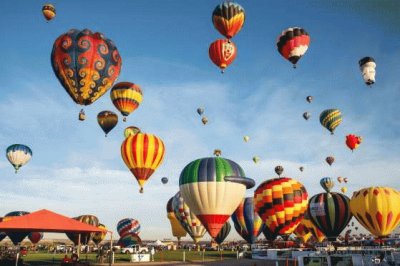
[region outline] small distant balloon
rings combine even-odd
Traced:
[[[42,8],[42,13],[45,19],[48,21],[52,20],[56,15],[56,10],[54,6],[55,5],[49,4],[44,4]]]
[[[220,149],[215,149],[213,153],[214,155],[218,157],[221,156],[222,152]]]
[[[346,136],[346,142],[345,142],[348,148],[352,150],[351,151],[358,148],[358,147],[362,142],[362,137],[354,135],[355,134],[350,134]]]
[[[107,134],[117,125],[118,121],[118,117],[114,112],[110,111],[101,111],[97,116],[98,123],[104,132],[106,137],[107,137]]]
[[[325,177],[321,179],[320,182],[321,187],[327,192],[329,193],[334,186],[334,182],[332,178],[328,177]]]
[[[244,142],[248,143],[247,142],[251,139],[250,138],[249,136],[244,136],[243,138]]]
[[[252,158],[254,163],[258,163],[260,161],[260,157],[259,156],[255,156]]]
[[[168,182],[168,178],[167,177],[163,177],[162,176],[161,181],[163,184],[167,184]]]
[[[306,99],[308,103],[311,103],[313,100],[313,96],[307,96]]]
[[[304,112],[303,114],[303,118],[306,120],[308,120],[311,116],[312,115],[308,112]]]
[[[21,144],[14,144],[10,146],[9,146],[6,151],[6,156],[8,160],[13,166],[15,169],[15,173],[17,173],[20,167],[21,167],[27,163],[28,163],[32,156],[32,151],[28,146]]]
[[[341,183],[343,182],[343,177],[340,177],[340,175],[337,179],[338,182]]]
[[[320,121],[321,125],[331,132],[332,136],[334,134],[334,130],[335,130],[337,126],[339,126],[342,121],[342,115],[340,110],[336,109],[328,109],[321,112],[320,117]]]
[[[284,170],[285,169],[281,166],[279,165],[275,167],[275,171],[278,176],[280,177]]]
[[[201,120],[204,125],[206,125],[208,122],[208,118],[204,116],[203,116]]]
[[[131,135],[134,135],[141,132],[140,128],[139,128],[135,126],[130,126],[126,128],[125,127],[124,134],[125,138],[126,138]]]
[[[342,193],[346,193],[347,191],[347,187],[342,187],[341,189]]]
[[[304,171],[304,167],[302,166],[298,168],[300,169],[299,170],[302,172]]]
[[[197,107],[197,112],[200,116],[203,115],[203,114],[205,110],[203,107],[199,107],[198,109]]]
[[[359,66],[362,73],[363,78],[365,83],[370,86],[374,84],[375,83],[376,65],[374,58],[370,57],[365,57],[359,60]]]
[[[330,166],[334,163],[335,159],[333,156],[328,156],[327,158],[326,156],[326,161]]]
[[[81,109],[80,113],[79,114],[78,118],[80,121],[84,121],[86,118],[86,116],[84,110],[85,109]]]
[[[344,178],[343,179],[344,183],[347,183],[348,182],[348,178],[346,177]]]

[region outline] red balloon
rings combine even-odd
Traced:
[[[221,70],[224,73],[224,69],[232,63],[236,57],[237,49],[234,43],[231,41],[224,39],[218,39],[210,45],[209,50],[209,56],[213,63],[218,66]]]
[[[360,136],[356,136],[356,135],[351,134],[346,136],[346,144],[350,150],[351,148],[352,152],[354,149],[358,148],[358,147],[361,143],[362,142],[362,138]]]

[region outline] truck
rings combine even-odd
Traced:
[[[147,247],[143,246],[141,247],[142,246],[135,244],[134,245],[130,245],[126,247],[122,248],[120,252],[124,254],[144,253],[148,253],[149,251]]]

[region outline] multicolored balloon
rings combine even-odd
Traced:
[[[22,242],[24,238],[28,236],[30,232],[6,232],[6,234],[10,239],[13,243],[15,245],[17,245]],[[12,211],[14,212],[7,213],[3,218],[2,222],[4,222],[12,220],[13,218],[29,214],[29,212],[23,211]]]
[[[233,62],[236,57],[237,49],[234,43],[231,41],[224,39],[218,39],[210,45],[209,50],[209,56],[212,62],[221,69],[222,74],[226,68]]]
[[[66,91],[75,103],[82,105],[90,105],[107,92],[112,86],[119,75],[122,61],[117,49],[113,42],[109,39],[105,38],[103,34],[97,32],[95,33],[87,29],[81,30],[72,29],[58,37],[54,43],[51,55],[51,62],[55,74]]]
[[[131,135],[134,135],[141,132],[140,128],[139,128],[135,126],[130,126],[126,128],[125,127],[124,133],[124,137],[126,138]]]
[[[350,134],[346,136],[346,142],[345,142],[348,148],[352,150],[351,151],[358,148],[358,147],[362,142],[362,137],[354,135],[355,134]]]
[[[375,83],[376,65],[374,58],[370,57],[365,57],[359,60],[359,66],[362,73],[363,78],[366,84],[370,86],[374,84]]]
[[[201,120],[204,126],[205,125],[208,123],[208,118],[204,116],[203,116]]]
[[[214,239],[215,242],[219,245],[221,245],[226,238],[229,234],[231,229],[231,226],[228,220],[223,226],[218,234]]]
[[[129,246],[139,244],[137,245],[142,245],[142,242],[139,236],[133,233],[128,233],[122,236],[121,236],[117,243],[117,245],[121,246],[122,247],[127,247]]]
[[[127,234],[129,233],[138,235],[140,232],[141,226],[138,220],[131,218],[125,218],[121,220],[120,220],[117,225],[117,230],[118,234],[122,237]]]
[[[28,237],[32,244],[36,244],[42,239],[43,239],[44,234],[42,233],[44,232],[33,232],[29,233]]]
[[[114,112],[110,111],[101,111],[97,116],[97,120],[100,127],[101,127],[105,134],[105,137],[107,137],[107,134],[117,125],[118,121],[118,117]]]
[[[330,156],[326,157],[325,161],[330,165],[330,166],[334,163],[335,159],[333,156]]]
[[[95,234],[96,233],[80,233],[82,234],[76,233],[66,233],[67,237],[76,245],[78,245],[79,243],[79,234],[80,236],[80,244],[86,245],[90,242]],[[99,225],[99,221],[97,217],[93,215],[82,215],[74,218],[72,218],[80,222],[88,224],[96,227]]]
[[[373,235],[380,238],[390,235],[393,230],[399,226],[400,222],[400,193],[398,190],[388,187],[367,187],[369,188],[364,188],[354,193],[350,202],[351,211],[359,223]]]
[[[245,11],[242,6],[237,3],[229,1],[225,1],[218,5],[214,10],[212,16],[212,21],[216,29],[223,35],[227,38],[230,39],[236,35],[241,29],[245,21]]]
[[[140,188],[140,193],[143,193],[143,186],[155,171],[159,167],[163,161],[164,156],[165,152],[165,147],[163,141],[158,137],[154,135],[145,133],[137,133],[137,134],[128,136],[123,142],[121,146],[121,155],[126,165],[138,181]]]
[[[171,197],[168,202],[166,207],[167,213],[167,217],[169,220],[171,225],[172,233],[174,237],[177,237],[179,243],[181,237],[185,237],[187,233],[178,220],[175,215],[175,213],[172,205],[173,199],[173,197]]]
[[[172,207],[174,211],[175,216],[182,226],[191,237],[196,244],[199,242],[206,232],[206,229],[201,222],[185,202],[179,191],[173,198],[172,203]]]
[[[123,116],[124,116],[123,121],[126,122],[126,117],[138,108],[143,99],[142,91],[139,85],[129,82],[121,82],[116,84],[115,84],[111,90],[110,94],[111,100],[116,108],[120,111]]]
[[[278,235],[290,235],[300,223],[307,208],[308,198],[308,194],[304,186],[296,180],[289,177],[281,177],[267,180],[260,184],[254,193],[254,200],[255,210],[260,216],[270,233],[270,237],[273,239]]]
[[[342,121],[342,115],[339,109],[328,109],[321,112],[320,117],[320,121],[321,125],[330,131],[332,135],[334,134],[334,130],[339,126]]]
[[[48,4],[44,4],[42,8],[42,13],[47,22],[48,21],[52,20],[56,15],[56,10],[54,6],[55,5],[50,4],[46,3]]]
[[[328,193],[320,193],[313,196],[309,201],[308,212],[310,219],[319,230],[324,233],[329,241],[335,241],[336,239],[346,226],[349,222],[352,217],[350,210],[349,202],[349,198],[343,194],[334,192]]]
[[[304,226],[312,235],[318,242],[322,242],[326,237],[325,236],[314,224],[310,219],[308,212],[306,212],[300,224]]]
[[[102,242],[105,238],[107,233],[107,227],[103,224],[99,223],[98,228],[103,230],[103,232],[94,233],[93,236],[92,241],[97,245]]]
[[[216,237],[224,224],[228,220],[239,204],[244,196],[246,189],[254,186],[254,180],[245,177],[243,169],[236,162],[220,157],[210,157],[195,160],[191,162],[182,170],[179,181],[180,191],[183,199],[189,207],[200,220],[212,238]]]
[[[8,147],[6,151],[6,156],[8,160],[13,166],[15,169],[15,173],[17,173],[20,167],[21,167],[27,163],[28,163],[32,156],[32,151],[28,146],[21,144],[13,144]]]
[[[261,233],[264,230],[265,226],[262,220],[256,211],[255,213],[253,197],[248,197],[243,199],[231,217],[234,224],[235,229],[240,236],[246,241],[250,244],[254,244],[256,242],[257,238]]]
[[[310,37],[308,33],[302,28],[298,27],[288,28],[288,29],[284,30],[278,38],[277,43],[277,47],[280,54],[286,59],[292,63],[294,68],[296,68],[296,64],[300,58],[304,55],[308,48],[310,43]]]
[[[306,228],[301,222],[296,228],[293,233],[295,234],[297,238],[302,239],[300,240],[304,243],[307,243],[310,239],[313,236],[311,232],[309,232],[308,228]]]
[[[321,179],[320,182],[321,187],[327,192],[330,192],[331,190],[334,186],[334,182],[332,178],[330,177],[325,177]]]

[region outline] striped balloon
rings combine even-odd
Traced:
[[[101,241],[103,241],[106,236],[107,232],[107,229],[105,225],[100,223],[99,222],[98,228],[104,230],[103,232],[94,233],[92,240],[97,246]]]
[[[17,245],[22,242],[22,241],[25,237],[29,235],[29,232],[6,232],[6,234],[10,239],[13,243],[15,245]],[[7,214],[3,217],[3,222],[12,220],[15,217],[21,216],[29,214],[29,212],[23,211],[14,211]]]
[[[140,238],[137,234],[132,233],[128,233],[122,236],[121,236],[117,243],[117,245],[121,246],[122,247],[127,247],[131,245],[136,245],[134,244],[142,245],[142,242]]]
[[[171,197],[167,204],[167,208],[166,206],[167,212],[167,218],[169,219],[171,226],[173,236],[177,237],[179,242],[181,237],[185,237],[187,233],[180,223],[176,217],[172,204],[173,200],[173,197]]]
[[[325,239],[325,235],[318,229],[310,219],[308,213],[309,212],[306,212],[299,226],[304,226],[304,228],[317,240],[315,241],[321,242]]]
[[[26,164],[31,159],[32,155],[32,151],[28,146],[21,144],[13,144],[8,147],[6,151],[6,156],[8,160],[13,166],[15,168],[15,172],[16,174],[19,169],[19,168]]]
[[[330,192],[331,190],[334,186],[334,182],[333,178],[329,177],[325,177],[321,179],[320,182],[321,187],[327,192]]]
[[[235,229],[240,236],[250,244],[254,244],[256,242],[257,238],[261,233],[264,229],[265,226],[260,217],[254,210],[254,202],[252,197],[248,197],[243,199],[231,217],[234,224]]]
[[[228,220],[223,226],[218,234],[214,239],[217,244],[220,245],[226,238],[229,234],[231,229],[231,226]]]
[[[286,59],[292,63],[295,68],[298,61],[305,53],[308,49],[310,41],[309,34],[303,29],[298,27],[289,28],[284,30],[278,38],[277,43],[277,47],[280,54]]]
[[[236,163],[228,159],[220,157],[210,157],[195,160],[190,163],[182,170],[179,181],[180,189],[183,198],[190,208],[201,221],[209,233],[211,237],[215,238],[224,224],[229,218],[238,206],[245,194],[246,188],[254,187],[254,180],[245,177],[243,169]]]
[[[80,236],[80,243],[85,245],[89,243],[92,239],[95,234],[96,233],[80,233],[82,234],[76,233],[66,233],[67,237],[76,245],[78,245],[79,241],[79,234]],[[97,217],[93,215],[82,215],[74,218],[72,218],[80,222],[88,224],[96,227],[99,225],[99,221]]]
[[[125,122],[127,116],[138,108],[143,99],[143,95],[140,86],[136,84],[128,82],[122,82],[115,84],[110,93],[111,99],[114,105],[121,113],[124,117],[123,121]]]
[[[207,231],[201,222],[196,216],[189,208],[182,197],[180,191],[173,197],[172,206],[176,217],[182,226],[191,237],[196,244],[197,244]]]
[[[368,187],[360,190],[354,193],[350,202],[351,211],[355,217],[360,223],[365,228],[372,234],[377,237],[384,237],[389,235],[400,223],[400,193],[398,190],[388,187]]]
[[[327,129],[332,133],[330,134],[334,134],[334,130],[335,130],[337,126],[339,126],[342,121],[342,115],[340,110],[336,109],[326,109],[328,110],[324,110],[320,115],[320,121],[321,125]]]
[[[319,230],[325,234],[329,241],[335,241],[336,239],[346,226],[349,222],[352,217],[352,215],[350,211],[349,198],[345,195],[338,193],[332,192],[330,193],[321,193],[313,196],[309,201],[308,214],[311,220]]]
[[[145,133],[137,133],[137,134],[128,136],[123,142],[121,146],[121,155],[126,165],[130,170],[137,180],[141,188],[140,191],[142,193],[144,184],[161,164],[163,160],[165,152],[165,147],[163,141],[158,137],[154,135]]]
[[[274,238],[278,235],[290,235],[300,223],[307,209],[308,194],[304,186],[296,180],[288,177],[282,177],[268,180],[259,185],[254,194],[254,199],[255,211],[258,213],[268,229],[270,237]]]
[[[121,220],[120,220],[117,225],[117,230],[119,234],[121,237],[125,235],[125,234],[132,233],[138,235],[140,232],[141,225],[140,225],[139,221],[132,218],[125,218]]]
[[[297,238],[302,239],[300,240],[304,243],[307,243],[313,235],[312,234],[304,225],[305,224],[300,223],[296,228],[293,233],[295,234]]]
[[[114,112],[110,111],[101,111],[97,116],[97,120],[99,125],[102,129],[104,131],[106,138],[107,136],[107,134],[117,125],[118,121],[118,117]]]
[[[234,2],[229,1],[229,2],[225,1],[217,6],[214,10],[212,16],[212,20],[215,28],[224,36],[229,39],[236,35],[241,29],[245,21],[245,11],[242,6]]]

